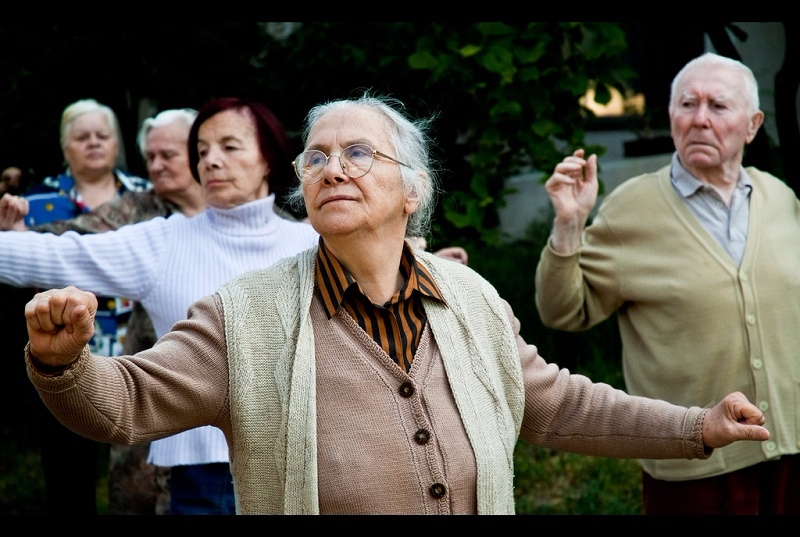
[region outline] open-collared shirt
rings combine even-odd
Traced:
[[[749,200],[752,184],[746,172],[740,167],[739,178],[729,206],[723,201],[721,196],[714,187],[700,181],[693,176],[682,166],[676,152],[672,158],[671,178],[673,186],[702,225],[720,244],[729,254],[738,267],[741,263],[747,238],[749,214]]]
[[[405,371],[409,371],[426,322],[422,297],[427,297],[444,302],[441,294],[429,272],[418,263],[409,245],[404,243],[399,269],[405,283],[384,305],[373,304],[358,283],[325,246],[324,241],[320,237],[316,268],[316,281],[326,313],[329,319],[342,307],[372,339]]]

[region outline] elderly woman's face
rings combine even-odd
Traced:
[[[118,152],[118,144],[115,133],[106,116],[101,111],[83,113],[75,119],[68,131],[63,150],[64,156],[75,178],[79,181],[85,176],[113,171]]]
[[[386,119],[375,111],[367,108],[348,108],[327,113],[314,124],[307,140],[306,150],[316,149],[330,156],[319,182],[303,185],[304,200],[311,224],[326,240],[338,236],[386,238],[393,237],[403,239],[408,217],[417,208],[418,202],[416,198],[405,193],[399,164],[383,157],[375,156],[371,169],[366,175],[353,179],[344,172],[337,156],[346,148],[355,144],[365,144],[376,150],[402,161],[403,155],[397,155],[388,135]]]
[[[260,150],[254,120],[247,111],[227,110],[214,115],[200,125],[198,133],[198,171],[207,201],[211,206],[219,208],[230,208],[265,197],[269,194],[268,183],[269,168]]]

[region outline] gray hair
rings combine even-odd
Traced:
[[[400,166],[405,192],[414,192],[420,201],[415,212],[409,216],[406,232],[406,237],[423,236],[428,233],[438,191],[438,179],[432,165],[429,154],[430,140],[427,132],[434,118],[411,120],[401,112],[405,107],[399,100],[385,96],[374,96],[366,93],[358,98],[335,100],[314,106],[306,116],[302,137],[304,146],[313,127],[322,117],[332,111],[356,108],[364,108],[375,111],[385,119],[388,129],[388,134],[398,159],[408,166]],[[304,209],[304,200],[302,194],[302,185],[298,184],[289,194],[288,203],[296,210]]]
[[[92,112],[100,112],[105,116],[112,131],[114,137],[119,145],[121,139],[119,123],[115,114],[112,109],[105,105],[99,103],[93,99],[83,99],[72,103],[65,108],[62,114],[60,129],[60,141],[62,149],[66,146],[69,133],[75,121],[80,116]]]
[[[183,109],[175,109],[165,110],[153,117],[144,120],[137,135],[137,145],[143,158],[146,158],[146,138],[153,129],[173,124],[174,123],[179,123],[186,127],[186,139],[188,144],[189,132],[197,115],[197,111],[188,107]]]
[[[678,73],[672,81],[669,107],[669,111],[672,111],[678,97],[677,90],[682,77],[690,70],[700,67],[724,67],[733,70],[741,75],[744,83],[743,88],[743,95],[746,101],[748,109],[748,115],[752,115],[759,111],[759,97],[757,81],[750,68],[744,64],[736,60],[710,52],[704,54],[688,62]]]

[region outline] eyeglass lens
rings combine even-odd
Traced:
[[[334,154],[327,156],[321,151],[317,150],[306,151],[300,154],[295,161],[295,171],[302,182],[315,182],[320,178],[327,163],[330,158],[338,158],[343,171],[351,178],[358,178],[367,174],[372,166],[374,157],[372,148],[364,144],[357,144],[346,147],[338,156]]]

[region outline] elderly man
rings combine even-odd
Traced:
[[[221,428],[229,442],[238,513],[510,513],[514,511],[513,452],[518,437],[549,447],[605,456],[707,458],[714,449],[740,439],[767,440],[762,411],[735,392],[711,408],[685,407],[633,396],[549,365],[519,335],[519,324],[492,286],[467,267],[412,248],[404,238],[424,235],[433,205],[435,186],[423,130],[383,99],[366,97],[322,104],[308,113],[304,150],[293,163],[300,182],[294,197],[303,200],[312,225],[320,234],[318,245],[269,268],[243,274],[191,307],[188,319],[179,322],[153,348],[133,356],[108,359],[92,355],[85,346],[91,336],[95,297],[74,287],[40,293],[25,308],[31,342],[26,351],[29,376],[50,409],[78,433],[115,442],[137,442],[208,424]]]
[[[634,394],[663,399],[681,405],[705,405],[732,390],[740,390],[765,413],[771,438],[764,443],[738,443],[719,450],[716,456],[705,461],[643,460],[643,492],[645,513],[800,513],[800,414],[798,410],[800,363],[795,354],[800,346],[800,202],[782,181],[755,168],[742,168],[743,152],[763,122],[754,75],[742,63],[710,53],[690,61],[673,80],[669,114],[676,151],[669,167],[624,182],[606,197],[591,225],[584,227],[598,195],[596,156],[585,157],[581,149],[558,164],[546,187],[556,212],[550,241],[543,251],[536,273],[536,303],[545,325],[564,330],[585,330],[617,312],[623,346],[623,366],[627,389]]]

